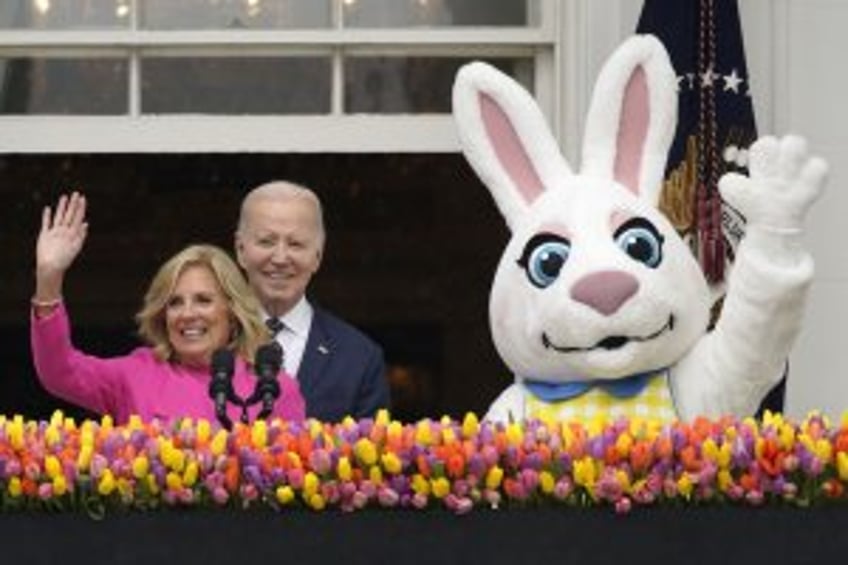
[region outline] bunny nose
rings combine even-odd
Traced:
[[[639,284],[636,278],[628,273],[621,271],[613,271],[609,270],[595,272],[583,277],[575,283],[570,294],[573,299],[590,307],[602,314],[608,316],[614,313],[634,294],[638,291]]]

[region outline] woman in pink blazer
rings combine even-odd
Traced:
[[[58,397],[98,413],[111,415],[119,422],[125,422],[134,413],[143,419],[189,417],[216,420],[215,406],[209,394],[212,356],[215,351],[228,350],[236,357],[231,383],[235,395],[243,399],[249,397],[257,386],[251,362],[261,344],[270,338],[260,316],[257,301],[236,265],[223,250],[211,245],[192,245],[182,250],[164,264],[152,280],[137,318],[140,336],[148,344],[122,356],[102,358],[85,354],[73,347],[69,316],[61,296],[65,273],[81,250],[87,234],[86,199],[77,192],[59,199],[55,212],[45,207],[36,248],[36,287],[31,309],[31,346],[37,374],[44,387]],[[281,394],[274,402],[270,416],[296,420],[305,418],[304,402],[296,382],[288,374],[279,374],[278,379]],[[225,415],[234,422],[243,414],[239,402],[227,402]],[[247,409],[250,419],[255,418],[262,407],[258,405]]]

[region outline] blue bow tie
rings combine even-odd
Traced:
[[[582,395],[594,388],[599,388],[618,399],[626,399],[635,397],[643,391],[652,378],[663,372],[659,370],[654,370],[615,380],[596,380],[574,381],[562,383],[553,383],[535,380],[525,380],[524,383],[531,393],[540,400],[547,402],[555,402],[573,399]]]

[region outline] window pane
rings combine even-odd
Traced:
[[[330,26],[331,19],[330,0],[147,0],[139,4],[141,27],[147,29],[269,29],[292,28],[325,28]]]
[[[537,25],[532,16],[537,10],[538,0],[343,0],[344,10],[344,26],[349,27],[412,27],[467,26],[513,26],[524,27]]]
[[[282,58],[260,57],[193,57],[189,58],[150,58],[142,60],[142,113],[264,114],[329,114],[330,106],[331,69],[329,57],[300,57]]]
[[[0,4],[0,29],[95,29],[124,28],[129,26],[131,0],[3,0]]]
[[[126,114],[128,110],[127,86],[128,62],[124,59],[101,58],[91,59],[10,58],[0,60],[0,74],[2,81],[0,92],[0,113],[7,114],[115,115]]]
[[[451,94],[453,82],[459,67],[471,61],[467,59],[441,57],[352,57],[345,60],[345,113],[373,113],[384,114],[407,113],[449,113],[451,109]],[[517,80],[532,92],[534,77],[532,58],[493,58],[486,61]]]

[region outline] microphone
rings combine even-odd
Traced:
[[[275,402],[280,395],[280,387],[277,378],[283,362],[283,351],[280,345],[275,341],[260,347],[257,351],[254,368],[258,378],[254,392],[244,404],[248,406],[261,401],[263,407],[256,418],[264,419],[271,415]]]
[[[230,431],[232,427],[232,422],[226,413],[227,401],[235,398],[235,393],[232,386],[232,379],[235,368],[235,360],[232,352],[226,349],[219,349],[213,352],[211,363],[211,376],[208,391],[214,403],[216,417],[223,427]]]

